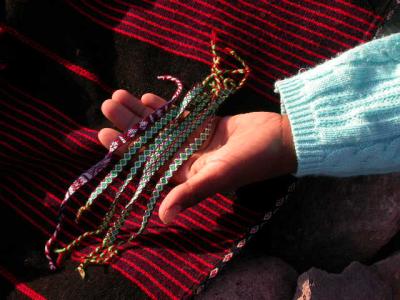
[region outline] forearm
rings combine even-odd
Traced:
[[[397,34],[359,46],[323,64],[285,80],[276,83],[276,88],[281,96],[283,111],[289,118],[298,163],[297,176],[320,174],[336,176],[347,176],[393,172],[400,171],[400,157],[398,153],[400,149],[400,35]]]

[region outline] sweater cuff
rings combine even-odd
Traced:
[[[313,117],[313,110],[306,94],[305,83],[301,73],[291,78],[279,81],[275,83],[275,92],[279,92],[281,97],[281,112],[287,114],[291,125],[292,132],[298,163],[298,168],[295,176],[315,175],[321,172],[321,164],[323,160],[323,152],[319,144],[315,121]]]

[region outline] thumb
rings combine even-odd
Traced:
[[[173,188],[168,194],[161,204],[159,210],[159,216],[162,222],[169,225],[176,216],[178,214],[187,208],[192,206],[207,197],[213,195],[218,192],[224,191],[228,186],[229,177],[224,175],[225,172],[223,172],[214,167],[204,168],[184,182]]]

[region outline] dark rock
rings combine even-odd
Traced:
[[[357,177],[345,179],[323,178],[306,178],[299,180],[297,189],[273,220],[271,225],[265,227],[265,233],[258,238],[258,243],[262,243],[270,255],[280,257],[289,262],[299,270],[305,270],[313,266],[332,271],[338,272],[353,261],[367,261],[400,230],[400,195],[398,188],[400,181],[399,173],[389,175]]]
[[[211,283],[196,299],[228,299],[232,300],[237,299],[257,299],[280,300],[290,300],[294,293],[296,285],[296,280],[298,275],[296,271],[283,261],[277,258],[258,255],[249,254],[237,258],[229,265]]]
[[[370,267],[370,269],[376,272],[382,281],[383,281],[391,287],[393,296],[393,299],[400,299],[400,252],[384,260],[377,263]]]
[[[298,280],[297,290],[293,300],[354,300],[358,299],[369,300],[388,300],[397,299],[392,297],[391,287],[386,283],[382,281],[378,274],[371,270],[367,267],[357,262],[353,262],[340,274],[331,274],[321,270],[313,268],[300,276]]]

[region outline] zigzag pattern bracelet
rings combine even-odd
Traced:
[[[81,175],[69,188],[61,205],[58,223],[54,233],[45,245],[45,252],[50,268],[54,270],[61,265],[65,256],[73,251],[87,237],[103,235],[103,241],[89,254],[81,258],[81,262],[77,268],[81,276],[85,278],[85,268],[90,264],[107,264],[128,243],[142,233],[145,229],[163,190],[180,166],[202,147],[203,143],[211,136],[216,111],[225,100],[243,86],[249,74],[249,69],[242,59],[231,49],[223,49],[238,61],[241,66],[236,69],[222,69],[221,64],[221,56],[217,55],[215,34],[212,35],[211,50],[213,57],[213,62],[210,75],[200,84],[196,85],[179,101],[179,96],[182,89],[182,83],[177,79],[170,76],[162,76],[158,78],[172,81],[177,84],[177,90],[173,97],[163,106],[122,134],[111,144],[108,154],[99,162]],[[131,144],[129,148],[90,195],[86,203],[77,211],[76,220],[78,221],[83,212],[89,209],[96,200],[123,171],[130,164],[130,168],[128,174],[115,196],[108,211],[97,229],[83,233],[63,248],[52,251],[54,244],[62,228],[65,208],[74,193],[109,165],[114,152],[126,143]],[[142,219],[140,228],[128,238],[123,238],[119,236],[120,231],[142,193],[150,185],[152,192]],[[139,172],[140,178],[136,191],[120,212],[116,214],[121,195]],[[57,262],[53,261],[53,252],[58,253]],[[152,181],[157,183],[151,186]],[[183,148],[185,144],[189,145]]]

